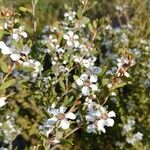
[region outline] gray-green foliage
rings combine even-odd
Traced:
[[[74,80],[73,75],[79,75],[83,70],[78,66],[74,66],[69,56],[73,53],[69,49],[67,54],[63,55],[62,61],[65,60],[69,63],[69,69],[76,67],[72,72],[72,76],[62,72],[61,76],[53,77],[53,72],[55,72],[57,68],[51,66],[51,60],[50,56],[54,53],[48,55],[38,50],[44,48],[40,41],[41,39],[41,31],[45,24],[52,25],[53,23],[55,27],[59,29],[58,35],[56,35],[62,45],[64,44],[62,41],[63,25],[59,25],[59,21],[63,20],[63,13],[65,12],[64,5],[68,4],[70,6],[68,9],[78,10],[78,17],[80,20],[80,24],[86,24],[88,28],[84,32],[90,36],[90,42],[94,43],[96,48],[93,50],[92,54],[96,54],[99,58],[97,65],[102,66],[102,74],[99,75],[102,89],[112,80],[104,73],[109,69],[116,64],[116,59],[126,50],[132,53],[136,63],[129,71],[131,78],[124,78],[124,83],[114,88],[114,90],[118,97],[110,96],[107,103],[109,109],[115,110],[117,115],[114,127],[107,130],[106,134],[96,135],[87,134],[85,130],[80,130],[76,133],[72,135],[68,141],[64,141],[64,149],[90,149],[88,150],[97,149],[135,149],[140,150],[145,149],[149,149],[150,134],[150,91],[150,64],[149,23],[149,14],[148,1],[141,0],[115,1],[97,1],[93,7],[84,13],[85,18],[82,17],[80,8],[79,1],[43,1],[39,0],[36,6],[36,16],[32,16],[31,1],[23,1],[14,2],[13,6],[15,11],[22,14],[20,15],[16,14],[15,27],[23,22],[31,38],[16,45],[21,48],[25,42],[32,50],[29,58],[36,58],[46,69],[42,72],[45,77],[51,76],[53,81],[59,82],[54,86],[47,77],[44,82],[42,76],[38,77],[35,83],[24,80],[24,76],[15,78],[9,74],[9,61],[0,54],[1,81],[0,90],[0,95],[7,95],[7,105],[1,108],[0,112],[2,116],[0,119],[1,122],[5,122],[8,116],[14,115],[15,128],[22,131],[19,131],[27,141],[30,141],[30,147],[37,146],[42,149],[42,142],[44,137],[40,136],[38,128],[46,118],[48,114],[44,110],[60,97],[65,105],[70,107],[77,97],[77,93],[74,89],[70,89]],[[134,145],[129,144],[126,139],[133,136],[137,131],[143,133],[143,139]],[[136,122],[132,130],[126,133],[123,131],[124,125],[128,123],[128,119],[132,119]],[[33,18],[36,17],[37,27],[36,36],[33,32]],[[32,69],[28,68],[21,68],[17,66],[20,71],[24,71],[26,77]],[[99,95],[100,103],[107,93],[104,88],[104,92]],[[9,33],[1,30],[0,33],[3,40]],[[6,7],[11,5],[11,1],[0,1]],[[11,133],[13,140],[18,133],[15,135]],[[132,84],[125,85],[129,80]],[[5,81],[3,81],[5,75],[8,75]],[[5,138],[2,132],[1,139]],[[45,45],[50,49],[52,49],[49,45]],[[99,50],[98,54],[95,49]]]

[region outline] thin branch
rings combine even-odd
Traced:
[[[4,83],[5,81],[12,72],[13,71],[15,67],[15,62],[12,67],[11,68],[11,69],[6,75],[3,79],[1,83]]]
[[[81,125],[78,127],[77,127],[65,136],[62,140],[66,139],[66,138],[75,132],[79,129]],[[53,147],[48,150],[54,150],[62,145],[58,144]]]

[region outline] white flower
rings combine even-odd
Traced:
[[[93,99],[97,98],[96,97],[96,95],[93,95],[88,97],[85,99],[84,106],[85,104],[88,108],[89,109],[93,109],[94,105],[95,107],[95,102],[93,102]]]
[[[3,41],[0,41],[0,45],[1,53],[5,55],[11,54],[12,53],[9,47],[7,46],[6,45]]]
[[[55,50],[56,48],[56,52],[60,53],[64,53],[66,51],[58,45],[56,45]]]
[[[126,57],[120,57],[122,58],[116,60],[118,61],[117,65],[119,68],[125,66],[123,65],[133,66],[135,63],[136,62],[132,59],[130,59]]]
[[[85,73],[84,73],[79,77],[81,78],[79,78],[75,81],[77,85],[81,87],[82,94],[85,96],[88,96],[89,95],[91,91],[97,91],[98,89],[98,87],[96,83],[98,81],[98,77],[95,75],[89,75]]]
[[[18,61],[21,57],[20,53],[19,53],[13,48],[8,47],[3,41],[0,41],[0,45],[1,53],[5,55],[10,55],[10,58],[14,61]]]
[[[76,12],[72,11],[71,12],[65,13],[64,16],[65,17],[69,20],[71,21],[75,18]]]
[[[24,45],[23,50],[22,49],[21,54],[23,54],[27,56],[30,52],[32,50],[26,45]]]
[[[68,129],[70,125],[69,121],[67,120],[69,119],[73,120],[77,118],[76,117],[75,114],[71,112],[65,113],[67,108],[63,106],[62,106],[58,109],[52,108],[54,109],[49,110],[49,113],[53,115],[53,117],[47,120],[47,122],[49,125],[53,125],[58,121],[60,121],[60,127],[63,129]]]
[[[20,41],[18,40],[22,37],[27,38],[27,33],[23,31],[25,29],[21,26],[18,28],[14,28],[13,30],[13,34],[12,35],[13,39],[15,39],[16,41]]]
[[[94,105],[98,108],[94,109],[96,108],[93,106],[90,108],[88,108],[88,112],[86,116],[86,120],[87,120],[89,124],[90,121],[90,123],[87,127],[87,132],[95,132],[95,127],[98,131],[102,131],[104,134],[106,131],[104,127],[106,126],[110,127],[114,125],[114,120],[111,118],[116,116],[114,112],[115,111],[109,111],[111,112],[107,113],[104,107],[100,106],[97,106],[96,104]]]
[[[41,63],[39,61],[32,59],[30,59],[22,63],[22,65],[27,67],[31,67],[35,70],[32,72],[32,77],[33,81],[33,83],[40,72],[41,74],[41,72],[43,69]]]
[[[65,36],[63,36],[66,41],[67,41],[67,45],[70,47],[75,47],[76,49],[79,45],[79,40],[78,42],[79,36],[78,35],[73,33],[73,31],[69,31],[65,34],[63,35]]]
[[[93,67],[94,65],[95,60],[96,62],[96,57],[90,58],[92,57],[85,59],[83,59],[81,63],[82,63],[84,67],[89,68]]]
[[[6,105],[6,101],[5,103],[6,97],[0,97],[0,107],[4,107],[2,106]]]
[[[114,112],[115,111],[111,111],[108,113],[104,111],[103,111],[101,115],[101,118],[103,119],[101,119],[97,122],[98,130],[101,130],[104,134],[106,132],[104,127],[105,125],[109,127],[113,126],[114,124],[114,120],[110,117],[115,117],[116,116]]]

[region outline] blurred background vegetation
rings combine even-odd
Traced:
[[[74,145],[68,144],[61,148],[67,150],[71,149],[78,150],[99,150],[103,149],[108,150],[118,149],[116,146],[116,142],[119,141],[124,142],[126,138],[121,135],[121,131],[122,127],[120,124],[125,121],[128,116],[135,116],[137,123],[137,128],[144,134],[144,138],[143,143],[139,143],[137,147],[132,148],[131,145],[127,144],[122,145],[119,149],[126,149],[149,150],[150,148],[150,82],[150,51],[150,47],[146,49],[140,45],[135,45],[143,51],[134,69],[132,76],[136,79],[135,80],[133,85],[125,86],[120,93],[120,96],[117,101],[117,104],[108,103],[108,105],[112,105],[116,110],[118,112],[117,116],[117,120],[118,124],[113,127],[112,129],[107,131],[107,133],[99,136],[88,134],[83,131],[79,131],[73,135],[73,141]],[[95,0],[97,3],[93,8],[88,11],[87,16],[92,19],[100,19],[104,17],[109,18],[113,27],[119,27],[130,22],[133,24],[134,32],[130,35],[135,41],[141,38],[145,39],[150,42],[150,0]],[[13,111],[18,112],[19,116],[16,121],[17,125],[21,126],[23,129],[21,135],[21,137],[25,139],[27,145],[36,145],[39,143],[38,130],[38,122],[43,116],[41,109],[37,107],[40,102],[41,97],[45,94],[41,93],[43,92],[35,93],[29,89],[25,86],[18,87],[18,91],[22,91],[25,93],[19,92],[13,97],[16,99],[11,101],[12,104],[9,112]],[[71,9],[76,10],[80,4],[80,0],[39,0],[36,7],[37,32],[41,32],[42,28],[46,25],[50,25],[54,24],[60,20],[63,19],[63,15],[65,11],[65,5],[69,6]],[[29,8],[31,11],[32,7],[31,0],[0,0],[0,5],[11,9],[15,12],[21,13],[20,19],[24,22],[27,22],[29,26],[33,26],[33,18],[29,14],[21,11],[21,7]],[[119,14],[116,10],[116,6],[127,6],[124,12]],[[132,102],[132,106],[130,110],[125,107],[128,102]],[[135,44],[131,42],[131,48]],[[22,109],[20,110],[15,106],[18,106]],[[120,116],[124,116],[126,118],[120,118]]]

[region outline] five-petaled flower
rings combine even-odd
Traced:
[[[50,117],[47,121],[49,125],[54,125],[58,120],[60,123],[60,127],[63,129],[68,129],[70,125],[69,121],[67,120],[69,119],[74,120],[76,119],[76,115],[74,113],[70,112],[65,113],[67,108],[63,106],[62,105],[59,109],[53,108],[48,111],[51,115],[53,115],[51,119]]]
[[[65,34],[64,34],[63,38],[67,41],[67,45],[70,47],[75,47],[76,49],[79,45],[80,44],[78,40],[79,38],[79,37],[76,33],[75,35],[73,31],[69,31]]]
[[[100,108],[99,109],[95,109],[94,107],[88,109],[88,112],[86,116],[86,119],[88,123],[87,130],[88,133],[92,133],[90,132],[96,133],[97,129],[99,131],[102,131],[104,134],[106,131],[104,127],[106,126],[110,127],[114,125],[114,120],[110,117],[114,117],[116,116],[114,111],[107,112],[104,107],[100,106]]]
[[[79,77],[76,81],[76,84],[81,87],[82,94],[85,96],[88,96],[89,95],[91,91],[97,91],[98,89],[98,87],[96,83],[97,83],[98,79],[99,78],[95,75],[91,75],[91,76],[85,73],[81,75],[80,78]]]

